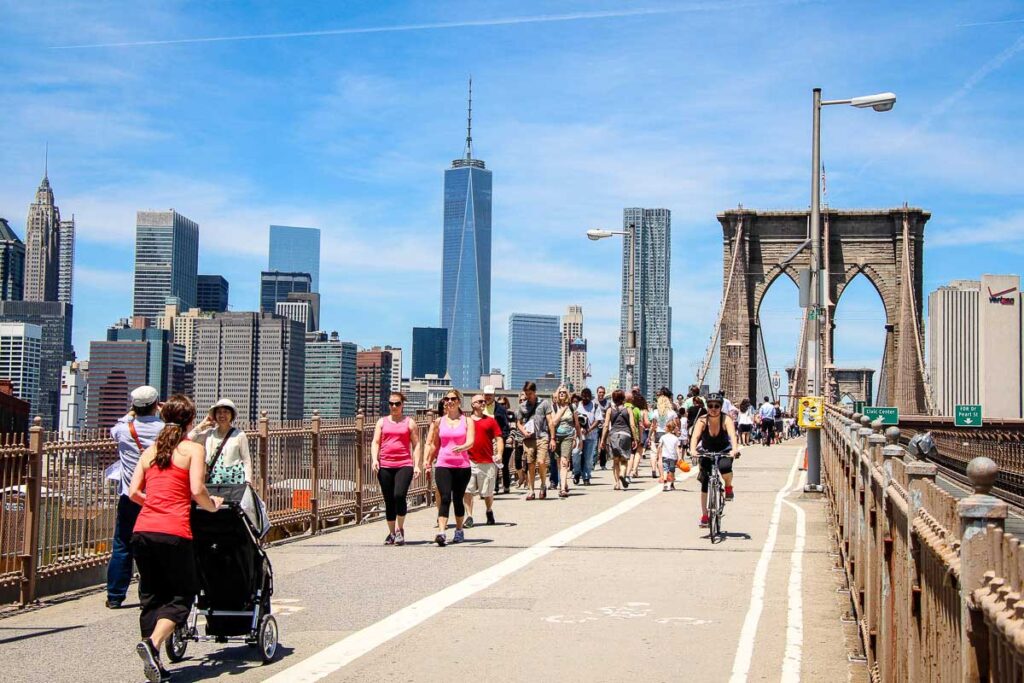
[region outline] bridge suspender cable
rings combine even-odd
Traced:
[[[718,340],[735,272],[740,247],[743,236],[743,214],[741,213],[738,220],[732,258],[720,308],[710,341],[703,362],[698,372],[696,386],[703,386],[705,378],[710,368],[712,361],[716,344]]]

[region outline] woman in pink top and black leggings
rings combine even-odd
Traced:
[[[403,416],[404,395],[394,391],[389,398],[390,415],[379,419],[376,424],[371,450],[373,471],[377,474],[385,504],[386,519],[389,530],[385,545],[405,545],[404,522],[407,512],[407,493],[413,478],[421,473],[419,436],[414,420]]]
[[[465,513],[464,496],[471,474],[471,464],[468,452],[472,446],[474,438],[474,430],[468,428],[467,418],[461,414],[461,394],[455,389],[450,389],[444,398],[445,414],[434,421],[428,440],[428,451],[427,460],[432,462],[436,456],[435,482],[441,496],[438,512],[438,532],[434,541],[440,546],[445,546],[449,510],[453,503],[455,508],[456,528],[452,543],[458,543],[464,540],[463,522]]]

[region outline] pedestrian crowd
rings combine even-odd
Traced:
[[[574,487],[590,487],[595,468],[611,468],[614,490],[626,491],[637,481],[644,459],[649,460],[650,475],[667,491],[675,490],[676,472],[700,464],[701,526],[708,525],[707,494],[710,460],[701,453],[716,453],[728,500],[734,499],[732,459],[740,456],[740,447],[756,443],[768,446],[800,434],[795,421],[767,396],[759,406],[746,397],[736,404],[719,394],[704,395],[693,385],[684,397],[662,387],[649,403],[638,388],[573,392],[563,384],[549,397],[540,398],[534,381],[524,384],[515,409],[489,385],[470,399],[470,411],[463,412],[463,396],[456,388],[447,391],[423,439],[413,419],[405,415],[405,397],[398,391],[389,395],[389,414],[376,421],[371,446],[371,465],[381,489],[387,528],[386,545],[403,546],[406,542],[407,497],[413,479],[428,471],[437,503],[436,545],[465,542],[465,530],[474,527],[478,499],[482,502],[485,524],[496,525],[495,494],[521,490],[527,501],[547,499],[549,490],[564,500]],[[169,676],[160,659],[160,647],[189,616],[198,588],[190,515],[193,502],[202,509],[216,512],[224,500],[210,495],[206,485],[251,484],[254,471],[247,436],[235,423],[238,410],[229,398],[217,401],[196,425],[196,407],[189,398],[177,394],[161,404],[155,388],[144,385],[131,392],[131,410],[110,429],[120,455],[106,476],[117,482],[119,493],[111,558],[108,565],[106,607],[117,610],[126,599],[133,563],[138,567],[141,641],[136,646],[148,681],[166,681]],[[455,530],[449,539],[448,524],[453,514]]]

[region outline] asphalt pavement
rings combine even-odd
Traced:
[[[726,506],[725,538],[713,545],[699,526],[699,483],[691,475],[667,493],[651,478],[641,478],[627,491],[613,491],[610,471],[596,471],[593,486],[573,488],[569,498],[526,501],[523,491],[497,496],[497,526],[484,526],[482,503],[478,503],[478,526],[466,531],[467,543],[440,548],[433,544],[433,513],[419,510],[408,517],[406,547],[383,547],[386,526],[378,521],[276,546],[269,551],[275,573],[274,609],[282,631],[278,660],[264,666],[247,645],[190,643],[185,661],[169,666],[176,682],[218,679],[237,681],[433,681],[482,678],[505,681],[621,681],[640,675],[647,681],[862,680],[865,673],[846,659],[855,644],[852,629],[839,621],[846,610],[829,550],[823,498],[803,494],[797,463],[800,441],[767,448],[751,447],[736,464],[736,500]],[[133,648],[138,639],[137,609],[106,610],[102,591],[0,618],[0,672],[5,681],[142,681],[141,666]]]

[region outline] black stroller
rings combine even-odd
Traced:
[[[271,598],[273,591],[273,576],[270,561],[259,543],[269,527],[264,507],[248,484],[208,486],[209,494],[224,498],[224,506],[215,513],[206,512],[193,506],[191,521],[199,587],[199,592],[187,623],[178,627],[166,642],[166,653],[171,662],[177,662],[184,658],[188,640],[224,642],[240,640],[257,649],[264,663],[272,661],[277,651],[279,634],[276,619],[271,614]],[[205,633],[200,635],[198,620],[201,615],[205,620]]]

